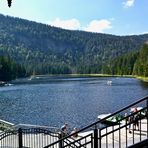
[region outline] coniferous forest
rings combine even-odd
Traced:
[[[2,56],[0,56],[0,81],[9,81],[18,77],[24,77],[26,76],[26,72],[24,67],[22,65],[18,64],[10,59],[10,57]]]
[[[136,75],[141,76],[148,77],[148,44],[146,43],[148,40],[148,34],[127,36],[118,36],[106,34],[96,33],[92,33],[81,31],[72,31],[54,27],[47,25],[26,20],[2,15],[0,15],[0,77],[0,81],[8,81],[19,77],[23,77],[34,74],[89,74],[96,73],[116,75]]]

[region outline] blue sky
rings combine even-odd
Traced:
[[[72,30],[82,30],[91,32],[95,32],[111,34],[118,35],[124,35],[143,34],[148,33],[148,0],[12,0],[12,6],[9,8],[7,5],[7,0],[0,0],[0,13],[6,15],[22,18],[46,24]]]

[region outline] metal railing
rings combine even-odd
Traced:
[[[3,120],[0,119],[0,131],[4,131],[10,129],[14,126],[14,124],[7,121]]]
[[[52,127],[40,126],[34,125],[18,124],[20,125],[15,125],[8,129],[0,132],[0,147],[5,147],[20,148],[24,148],[22,147],[29,148],[42,148],[47,145],[54,142],[59,140],[59,129],[55,128],[56,127]]]
[[[65,137],[61,137],[61,139],[46,146],[43,148],[74,148],[123,148],[128,147],[146,139],[148,139],[148,97],[144,97],[146,98],[141,99],[122,109],[90,125],[78,131],[77,133],[79,136],[73,140],[71,140],[72,135],[69,135]],[[141,107],[138,111],[134,112],[131,112],[131,108],[135,108],[136,106],[136,108]],[[138,124],[138,128],[140,129],[135,129],[135,124]],[[108,122],[110,122],[110,126],[107,124],[103,124]],[[128,120],[132,118],[134,120]],[[125,113],[127,113],[126,115],[125,117]],[[134,117],[138,117],[137,119]],[[116,119],[116,121],[113,120]]]

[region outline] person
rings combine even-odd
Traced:
[[[128,123],[128,114],[126,112],[124,116],[125,118],[125,124],[127,125]],[[127,128],[127,127],[126,125],[126,130]]]
[[[128,117],[129,129],[129,133],[131,133],[131,125],[133,122],[133,116],[130,112],[130,116]]]
[[[125,117],[124,115],[125,119],[125,124],[127,125],[128,123],[128,128],[127,127],[126,125],[126,129],[128,129],[129,129],[129,133],[131,133],[131,125],[133,122],[133,116],[131,115],[131,111],[129,115],[127,114],[129,113],[125,113]]]
[[[73,128],[72,133],[71,131],[72,137],[73,138],[77,138],[78,137],[77,128],[75,128],[77,127]]]
[[[68,128],[68,123],[65,123],[62,127],[61,125],[62,136],[64,137],[68,135],[68,130],[67,132]]]
[[[128,114],[126,112],[125,115],[124,114],[126,125],[128,122],[128,117],[127,119]]]
[[[133,123],[134,127],[135,131],[136,129],[136,125],[139,131],[139,114],[137,113],[138,111],[136,107],[135,107],[133,112],[135,113],[134,118],[134,125]]]

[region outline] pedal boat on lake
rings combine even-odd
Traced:
[[[109,126],[117,125],[125,123],[124,119],[125,117],[124,116],[119,114],[112,116],[108,118],[105,117],[107,117],[111,115],[111,113],[107,113],[109,114],[102,114],[97,117],[98,120],[102,120],[101,123],[106,125]],[[137,109],[138,113],[137,114],[139,115],[139,119],[142,119],[146,117],[146,113],[143,109],[143,107],[136,107]],[[132,107],[130,111],[132,114],[135,108],[135,107],[134,107],[133,108]],[[102,119],[106,118],[105,120]]]
[[[108,118],[104,120],[101,119],[103,119],[112,114],[110,113],[106,114],[102,114],[97,117],[98,120],[102,120],[102,122],[101,123],[106,125],[109,126],[116,125],[120,124],[120,122],[123,117],[122,115],[115,115]]]

